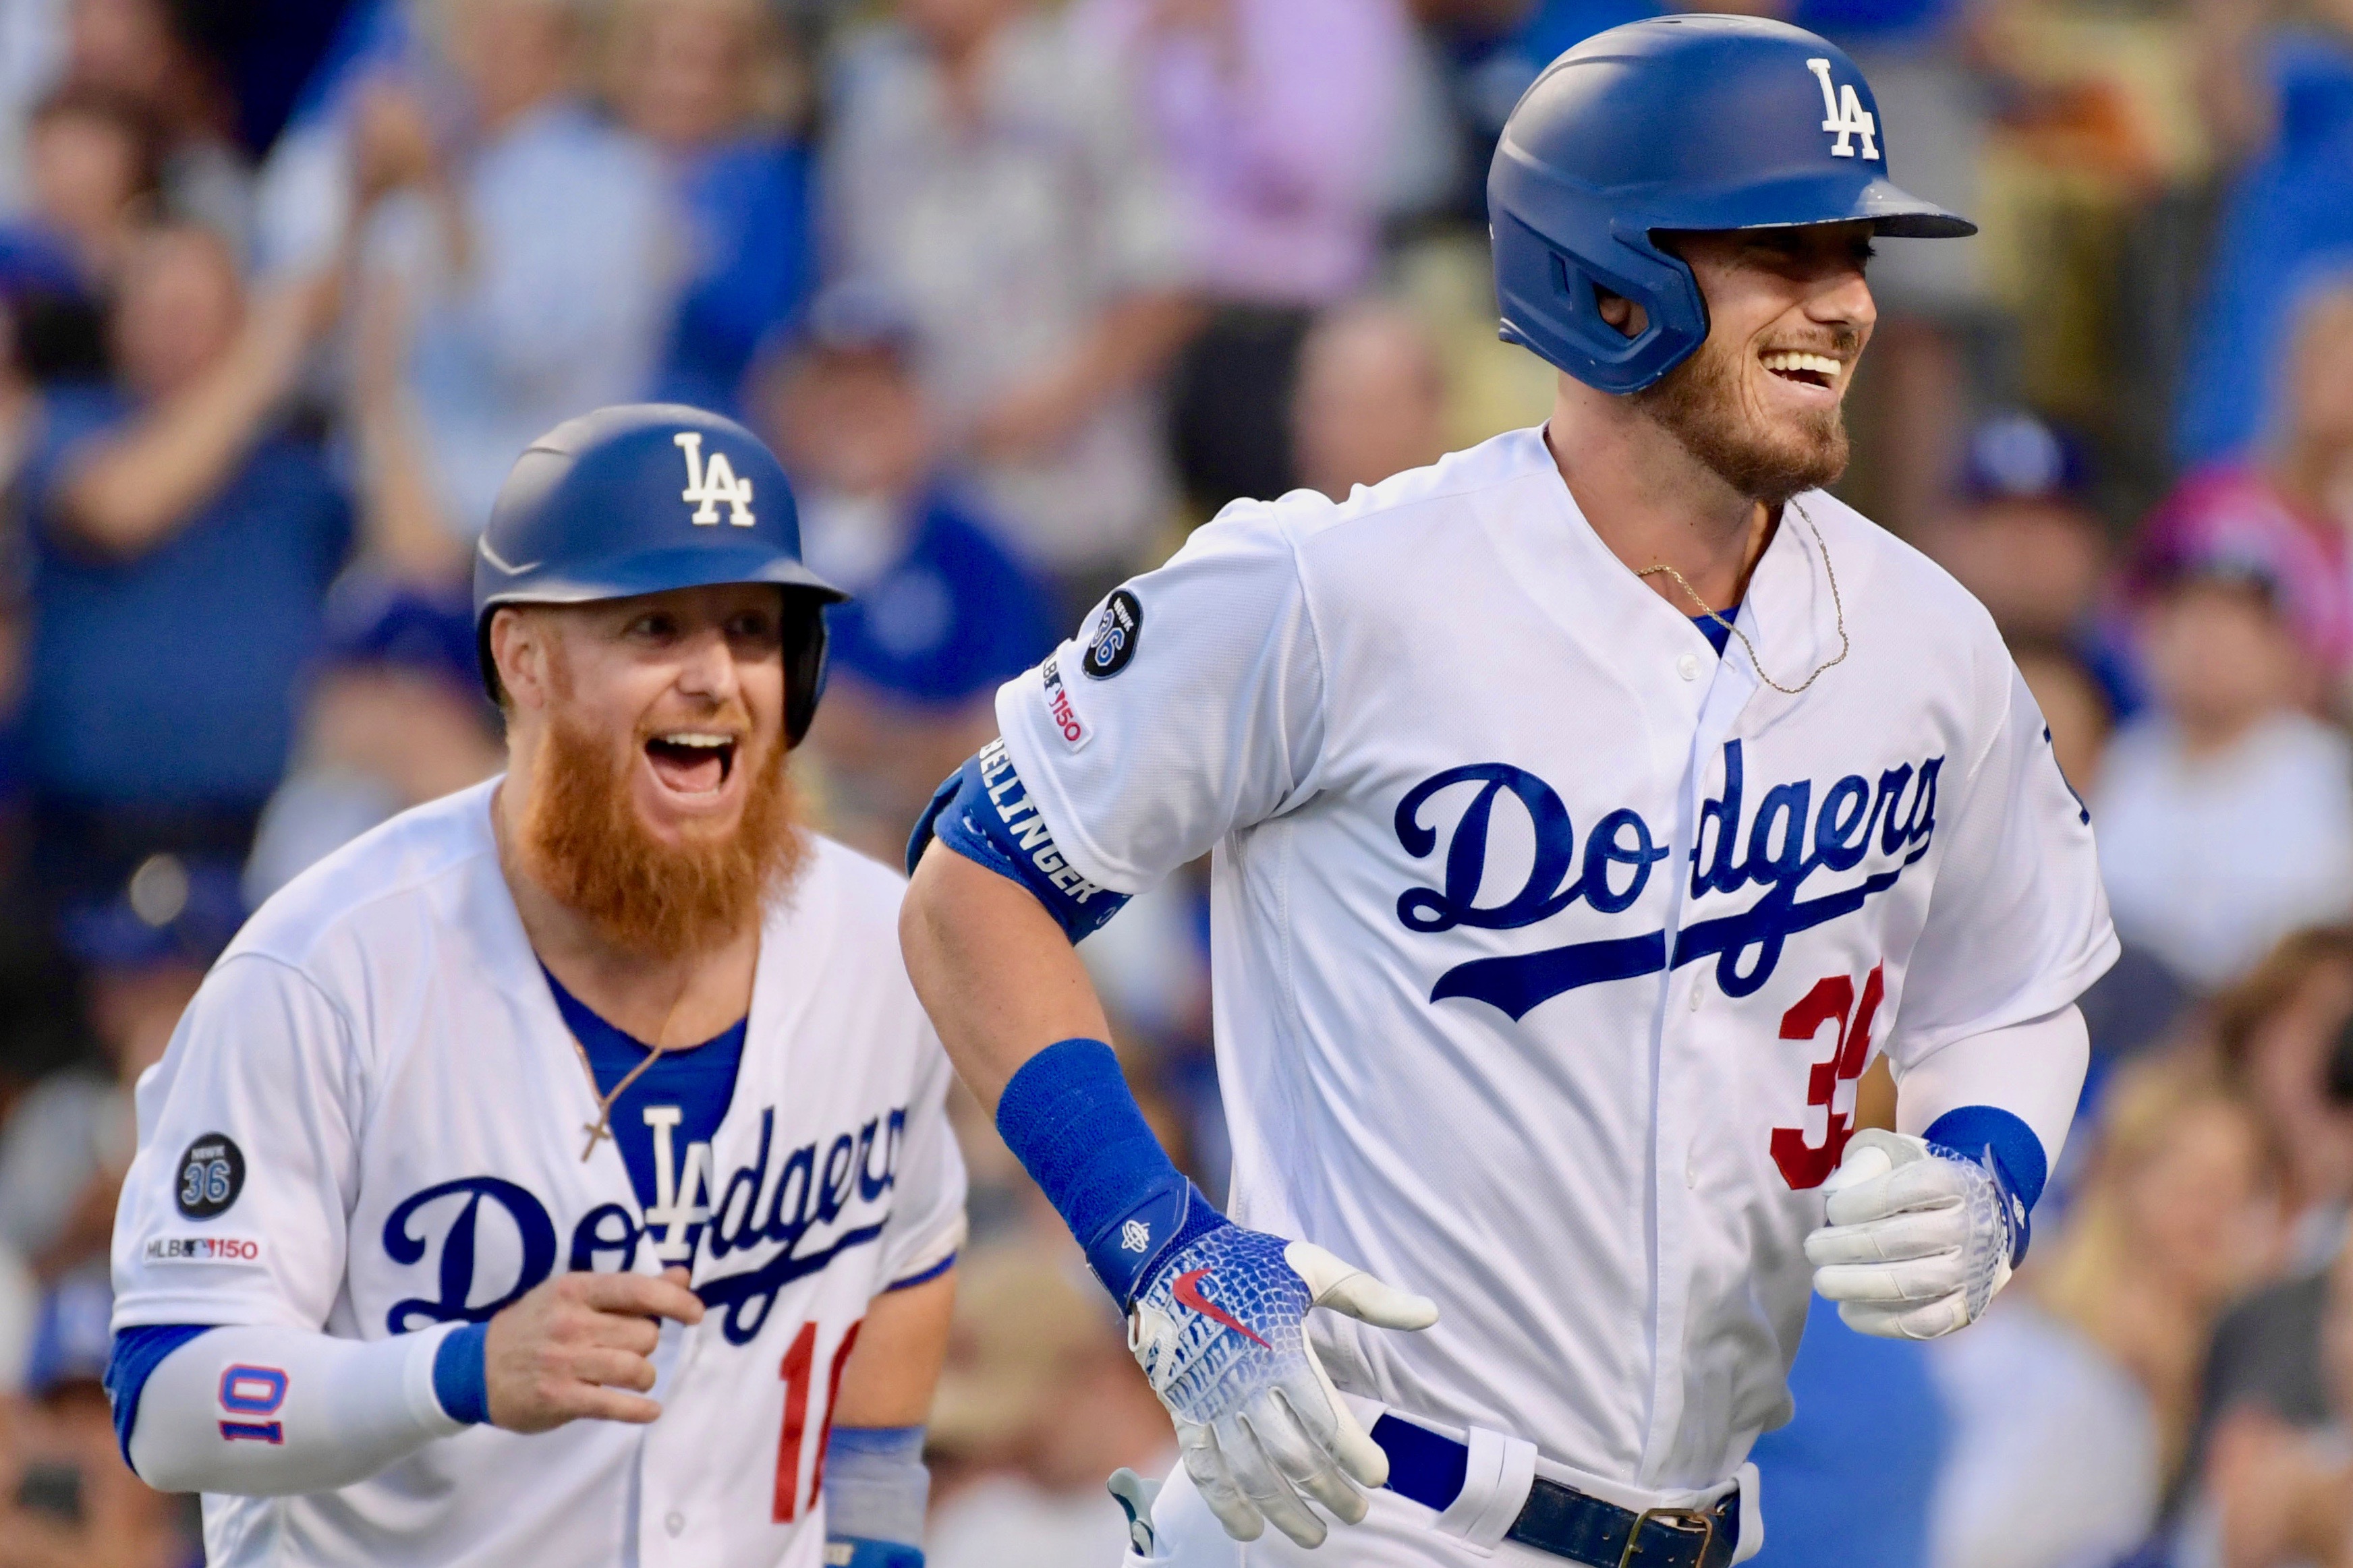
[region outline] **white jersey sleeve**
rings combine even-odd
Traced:
[[[2040,710],[2014,667],[2010,669],[2007,701],[1989,744],[1950,798],[1947,848],[1937,874],[1924,929],[1912,955],[1901,1008],[1887,1047],[1897,1075],[1956,1040],[2041,1018],[2066,1007],[2114,962],[2118,949],[2098,870],[2089,812],[2060,770]]]
[[[952,1073],[945,1054],[926,1029],[926,1049],[922,1053],[896,1154],[892,1208],[882,1236],[884,1262],[881,1276],[886,1289],[918,1280],[943,1268],[962,1247],[965,1231],[966,1173],[944,1104]]]
[[[1070,863],[1098,885],[1133,895],[1206,852],[1233,829],[1278,815],[1311,797],[1323,736],[1324,684],[1319,642],[1283,517],[1291,503],[1239,503],[1202,528],[1169,563],[1118,589],[1097,611],[1083,639],[1066,641],[1044,663],[1001,687],[996,704],[1000,731],[1017,769]]]
[[[348,1020],[312,980],[276,959],[246,952],[231,955],[212,971],[183,1017],[163,1060],[142,1079],[136,1096],[140,1149],[124,1182],[113,1238],[114,1324],[276,1325],[318,1331],[324,1325],[344,1279],[347,1217],[356,1192],[356,1141],[362,1109]]]

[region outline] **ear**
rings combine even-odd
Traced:
[[[1594,290],[1597,310],[1603,321],[1630,339],[1640,336],[1648,325],[1647,310],[1641,303],[1596,286]]]
[[[549,699],[549,623],[545,617],[528,614],[523,607],[503,605],[495,610],[489,629],[490,652],[501,688],[514,707],[535,710],[545,708]]]

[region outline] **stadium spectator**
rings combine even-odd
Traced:
[[[158,130],[159,182],[165,216],[207,225],[244,251],[252,221],[252,176],[237,139],[237,108],[223,72],[202,36],[206,8],[167,0],[72,0],[68,14],[64,79],[69,84],[115,95],[137,106]]]
[[[443,526],[470,549],[517,453],[545,430],[586,409],[639,397],[650,383],[670,313],[675,225],[657,158],[639,140],[598,120],[574,91],[583,40],[578,8],[565,0],[434,0],[434,16],[468,113],[461,133],[437,126],[419,86],[382,79],[358,98],[351,136],[362,205],[379,189],[395,192],[375,216],[367,270],[398,278],[413,323],[406,378]]]
[[[2353,902],[2353,750],[2344,735],[2299,710],[2303,669],[2272,578],[2227,560],[2190,559],[2168,567],[2146,615],[2148,670],[2156,701],[2150,712],[2118,734],[2108,748],[2092,805],[2103,872],[2118,931],[2198,987],[2213,988],[2242,973],[2290,930],[2342,914]]]
[[[355,569],[339,579],[327,597],[322,665],[311,687],[294,764],[262,814],[243,880],[246,900],[254,907],[319,858],[398,813],[480,782],[502,769],[505,756],[479,672],[470,597],[456,587],[437,592]]]
[[[126,1466],[118,1447],[102,1379],[109,1354],[111,1296],[103,1275],[52,1289],[43,1299],[25,1379],[25,1400],[1,1401],[0,1473],[0,1568],[183,1568],[202,1559],[192,1500],[150,1490]]]
[[[32,112],[27,141],[27,170],[30,201],[22,226],[62,249],[72,264],[75,281],[82,292],[93,295],[107,293],[142,223],[153,217],[159,193],[161,144],[156,126],[136,100],[98,88],[67,87],[46,98]]]
[[[1092,1281],[1060,1237],[1026,1237],[971,1254],[960,1264],[955,1325],[929,1434],[942,1480],[925,1545],[929,1568],[1023,1568],[1117,1562],[1127,1544],[1124,1516],[1103,1485],[1111,1469],[1124,1466],[1153,1477],[1166,1476],[1176,1459],[1166,1417],[1124,1347],[1118,1320],[1092,1293]]]
[[[2273,25],[2274,8],[2254,0],[2212,0],[2188,9],[2197,35],[2191,39],[2211,137],[2226,153],[2246,158],[2232,179],[2204,273],[2204,289],[2181,379],[2176,413],[2175,456],[2192,469],[2251,453],[2280,423],[2276,369],[2285,362],[2296,303],[2314,281],[2353,262],[2353,6],[2345,0],[2321,0],[2287,26]]]
[[[2295,312],[2284,363],[2284,396],[2272,440],[2263,449],[2192,472],[2149,521],[2141,549],[2142,571],[2188,553],[2226,556],[2263,564],[2281,585],[2284,607],[2328,706],[2342,710],[2353,695],[2353,554],[2346,538],[2353,524],[2353,269],[2309,290]]]
[[[2096,507],[2084,448],[2079,440],[2030,413],[2011,410],[1978,424],[1964,445],[1956,504],[1922,531],[1919,542],[1989,609],[2012,649],[2031,642],[2072,648],[2097,681],[2106,705],[2116,718],[2130,718],[2141,704],[2140,682],[2108,595],[2110,556],[2105,523]]]
[[[919,322],[923,379],[944,427],[971,466],[992,518],[1029,564],[1057,578],[1069,620],[1128,568],[1169,514],[1171,494],[1156,407],[1156,380],[1195,324],[1177,218],[1136,116],[1134,92],[1117,66],[1029,0],[901,0],[897,23],[864,37],[846,51],[833,99],[836,116],[824,178],[832,273],[889,286]]]
[[[1213,312],[1179,358],[1170,382],[1173,426],[1180,473],[1198,509],[1211,512],[1236,496],[1279,496],[1298,482],[1285,420],[1300,346],[1318,310],[1359,291],[1373,277],[1383,160],[1394,142],[1410,44],[1403,0],[1079,0],[1072,21],[1082,34],[1126,63],[1166,162],[1196,279]]]
[[[806,344],[777,369],[770,415],[774,442],[795,479],[805,559],[855,597],[828,612],[830,683],[810,743],[828,771],[834,826],[879,854],[897,853],[934,786],[997,730],[992,703],[996,687],[1041,657],[1053,642],[1045,595],[976,520],[976,509],[939,482],[933,425],[911,365],[913,324],[885,291],[854,282],[831,287],[813,307]]]
[[[1299,484],[1344,500],[1354,486],[1376,484],[1391,475],[1436,461],[1444,453],[1447,381],[1438,345],[1422,321],[1399,305],[1370,299],[1324,312],[1306,339],[1289,416]]]
[[[1939,1562],[1999,1563],[2107,1561],[2140,1539],[2189,1452],[2210,1336],[2222,1310],[2249,1287],[2274,1275],[2280,1253],[2278,1150],[2256,1104],[2189,1057],[2137,1062],[2109,1092],[2097,1125],[2079,1130],[2091,1142],[2080,1184],[2055,1235],[2039,1237],[2023,1290],[1982,1326],[2009,1323],[1981,1339],[1962,1336],[1943,1348],[1938,1367],[1963,1413],[1954,1448],[1967,1468],[1950,1479],[1939,1510]],[[2046,1556],[2024,1552],[2027,1540],[2040,1540]]]
[[[85,974],[90,1021],[102,1055],[103,1068],[76,1068],[50,1075],[19,1101],[0,1131],[0,1242],[20,1255],[45,1282],[88,1275],[103,1283],[119,1186],[135,1149],[131,1093],[140,1075],[162,1058],[179,1019],[211,963],[234,935],[245,914],[233,867],[158,855],[147,860],[113,896],[69,910],[63,926],[68,953]]]
[[[337,289],[327,275],[248,305],[228,247],[207,230],[182,226],[146,233],[127,257],[111,330],[120,384],[49,392],[39,442],[21,483],[36,558],[26,704],[28,762],[41,812],[37,847],[55,891],[113,883],[149,851],[172,847],[241,854],[255,813],[279,779],[291,741],[298,677],[317,642],[320,600],[348,547],[349,510],[315,452],[280,432],[277,415],[312,341],[332,316]]]
[[[768,0],[624,0],[613,19],[607,50],[608,91],[623,122],[659,151],[684,232],[685,279],[655,384],[655,395],[741,416],[743,383],[756,351],[800,310],[813,271],[811,177],[807,150],[786,130],[797,97],[795,67],[781,23]]]

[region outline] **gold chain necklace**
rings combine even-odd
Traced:
[[[1752,642],[1736,626],[1705,603],[1679,571],[1665,563],[1636,571],[1637,578],[1647,578],[1662,574],[1670,576],[1705,616],[1741,641],[1759,679],[1774,689],[1792,697],[1803,692],[1823,673],[1844,660],[1852,647],[1843,622],[1842,603],[1827,544],[1800,504],[1793,500],[1789,503],[1812,533],[1821,554],[1832,597],[1840,646],[1837,654],[1820,665],[1795,687],[1782,686],[1764,671]]]

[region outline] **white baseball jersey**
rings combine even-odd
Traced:
[[[582,1160],[598,1100],[517,914],[495,854],[488,784],[401,816],[307,872],[266,904],[216,966],[137,1098],[141,1140],[115,1237],[116,1324],[274,1324],[366,1340],[488,1316],[561,1268],[660,1270],[661,1216],[645,1215],[611,1138]],[[475,1426],[342,1490],[290,1498],[206,1498],[206,1539],[211,1563],[739,1564],[812,1568],[823,1560],[818,1479],[831,1396],[871,1298],[948,1258],[962,1238],[964,1173],[943,1111],[948,1068],[903,972],[894,929],[902,884],[894,873],[820,839],[800,879],[767,910],[735,1093],[713,1140],[669,1153],[673,1215],[702,1207],[691,1277],[709,1310],[696,1328],[664,1322],[650,1427],[586,1419],[535,1436]]]
[[[1441,1306],[1428,1332],[1382,1332],[1326,1312],[1310,1320],[1340,1388],[1451,1425],[1515,1433],[1571,1470],[1645,1490],[1710,1487],[1731,1478],[1758,1431],[1780,1424],[1811,1278],[1800,1250],[1847,1133],[1856,1079],[1881,1048],[1902,1068],[1968,1037],[2062,1009],[2114,959],[2089,825],[1989,616],[1935,564],[1822,493],[1793,503],[1757,565],[1736,622],[1775,680],[1797,688],[1846,640],[1847,656],[1794,697],[1762,684],[1736,638],[1721,659],[1684,614],[1617,561],[1580,515],[1537,430],[1521,430],[1334,503],[1311,493],[1231,507],[1162,567],[1111,596],[1092,629],[997,694],[1006,747],[1072,876],[1130,893],[1211,852],[1216,1044],[1234,1152],[1232,1213],[1246,1226],[1314,1241]]]

